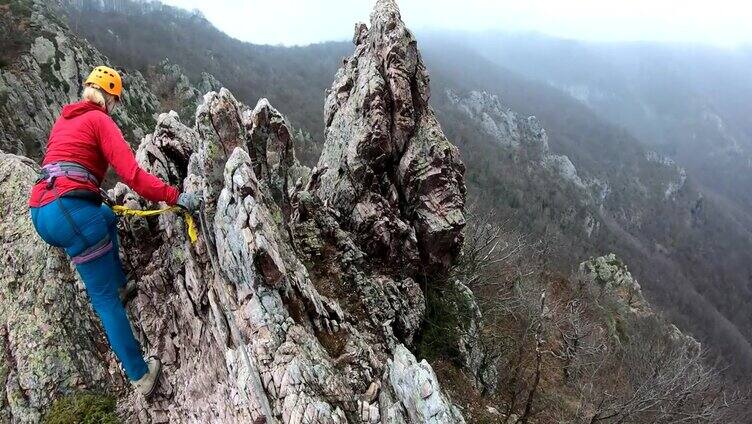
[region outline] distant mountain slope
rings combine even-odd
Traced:
[[[556,86],[590,107],[598,116],[625,128],[643,141],[675,159],[692,173],[700,184],[722,197],[724,202],[734,209],[735,217],[752,226],[752,192],[747,189],[752,183],[752,121],[749,117],[752,112],[752,54],[749,49],[728,50],[692,45],[664,45],[645,43],[590,43],[555,39],[543,36],[488,33],[484,34],[454,34],[450,38],[456,42],[462,40],[463,45],[480,53],[493,62],[534,79]]]
[[[550,265],[567,273],[577,261],[613,250],[625,258],[644,285],[648,295],[682,328],[691,330],[710,348],[735,366],[735,374],[752,372],[752,317],[744,311],[752,295],[746,278],[752,274],[752,264],[746,253],[752,251],[752,240],[747,229],[712,198],[701,195],[693,177],[661,155],[650,151],[628,132],[612,124],[565,91],[521,77],[457,43],[425,36],[420,42],[432,81],[432,101],[446,134],[460,148],[468,169],[467,180],[471,197],[484,206],[496,208],[515,227],[551,245]],[[147,69],[166,57],[186,70],[195,82],[204,70],[216,76],[245,102],[252,103],[259,97],[268,97],[299,127],[323,139],[323,93],[350,43],[332,43],[296,48],[260,46],[239,42],[221,33],[199,15],[164,6],[144,8],[139,2],[120,1],[117,10],[104,13],[99,2],[78,1],[68,7],[72,27],[120,64]],[[511,124],[528,128],[521,134],[510,136],[488,130]],[[528,122],[527,115],[536,115],[539,123]],[[507,104],[520,115],[506,112]]]
[[[46,145],[48,133],[62,106],[79,98],[79,86],[94,66],[105,61],[104,56],[84,40],[71,36],[58,14],[31,1],[0,2],[0,98],[0,151],[21,154],[39,160]],[[146,82],[140,72],[126,72],[122,75],[130,90],[123,95],[123,106],[115,113],[115,117],[129,142],[135,145],[144,134],[143,129],[154,125],[154,114],[158,107],[157,100],[146,87]]]
[[[458,45],[423,42],[426,60],[433,77],[434,100],[445,130],[461,149],[469,169],[467,178],[470,192],[486,204],[502,211],[524,230],[548,240],[556,239],[557,251],[566,258],[562,263],[573,263],[572,259],[606,251],[614,251],[623,256],[644,284],[649,295],[676,323],[698,335],[706,345],[732,362],[739,357],[750,358],[752,326],[746,307],[752,295],[747,284],[750,267],[748,252],[752,251],[752,236],[726,209],[703,196],[692,178],[670,160],[650,150],[624,130],[605,122],[588,108],[560,90],[521,77]],[[471,117],[459,109],[440,91],[449,87],[463,91],[481,90],[501,96],[501,110],[508,106],[524,115],[535,115],[546,132],[551,153],[566,155],[575,167],[578,178],[587,185],[584,190],[545,169],[539,157],[507,147],[509,142],[481,129],[490,115],[487,109]],[[746,373],[747,365],[737,363],[737,373]],[[496,122],[509,121],[510,112]]]

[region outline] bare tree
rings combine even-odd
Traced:
[[[534,374],[532,386],[529,391],[526,403],[525,404],[524,411],[519,420],[520,423],[525,424],[529,419],[536,393],[540,382],[543,351],[543,328],[545,309],[546,294],[545,291],[541,293],[540,300],[540,314],[538,319],[535,337],[536,344],[535,351],[535,357]]]
[[[482,314],[482,322],[475,336],[484,352],[484,367],[497,370],[498,394],[503,395],[507,418],[519,413],[518,423],[534,421],[586,424],[607,423],[746,423],[745,397],[727,387],[716,369],[707,365],[705,356],[693,340],[676,331],[658,315],[651,313],[638,315],[612,290],[600,285],[551,275],[545,272],[546,245],[505,230],[492,213],[471,220],[466,232],[466,242],[462,257],[450,277],[462,281],[473,291]],[[561,385],[551,388],[555,376],[561,376]]]
[[[667,332],[665,323],[652,316],[639,320],[631,332],[631,340],[621,348],[604,357],[604,362],[612,361],[611,366],[600,366],[598,378],[587,381],[585,390],[590,391],[593,410],[589,418],[581,422],[596,423],[722,423],[743,422],[732,417],[748,401],[735,390],[728,390],[718,371],[706,364],[705,353],[691,339]],[[615,376],[613,372],[606,374],[601,371],[619,369],[618,386],[607,389],[611,384],[607,381]]]
[[[571,299],[561,309],[552,313],[560,318],[554,321],[555,329],[559,336],[555,347],[547,353],[562,361],[562,369],[564,384],[569,385],[578,375],[583,368],[591,367],[601,360],[603,354],[607,349],[604,328],[587,316],[587,310],[582,299]]]

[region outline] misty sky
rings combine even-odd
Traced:
[[[695,42],[724,46],[752,44],[752,1],[736,0],[454,0],[399,0],[404,20],[415,30],[427,29],[535,31],[560,37],[603,41],[633,41],[637,40]],[[366,21],[374,0],[162,0],[167,4],[201,10],[209,20],[229,35],[245,41],[268,44],[305,44],[322,41],[351,39],[353,22]]]

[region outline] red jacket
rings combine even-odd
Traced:
[[[42,165],[58,162],[74,162],[83,166],[100,181],[104,178],[108,165],[112,166],[123,182],[149,201],[163,201],[172,206],[177,202],[179,194],[178,190],[140,168],[137,163],[133,152],[115,123],[102,107],[87,100],[63,106],[61,117],[54,124],[48,141],[46,153]],[[99,194],[99,189],[93,182],[83,182],[59,176],[54,184],[60,196],[72,190],[85,189]],[[52,190],[46,190],[46,182],[40,182],[33,187],[29,201],[29,206],[34,207],[42,206],[54,200],[55,196]]]

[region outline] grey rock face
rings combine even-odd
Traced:
[[[458,280],[452,282],[457,295],[454,307],[466,313],[469,318],[456,329],[458,336],[458,350],[463,366],[469,373],[472,381],[478,387],[493,392],[498,384],[498,368],[489,360],[486,352],[480,343],[481,339],[482,313],[474,295],[471,289]]]
[[[677,194],[684,188],[687,181],[687,171],[682,167],[678,166],[673,159],[659,154],[653,151],[649,151],[644,155],[648,161],[657,163],[667,168],[674,170],[676,175],[674,179],[667,182],[664,194],[664,198],[668,200],[671,199],[675,199]]]
[[[37,168],[33,161],[22,157],[0,153],[0,242],[0,363],[0,423],[35,423],[41,421],[42,413],[51,402],[50,394],[62,395],[86,388],[93,390],[115,390],[123,385],[121,374],[111,365],[113,360],[98,322],[90,308],[82,287],[63,252],[42,243],[33,227],[26,202],[29,189],[36,178]]]
[[[358,23],[354,34],[355,52],[338,72],[325,103],[326,141],[317,168],[328,170],[321,176],[317,194],[329,205],[340,213],[339,221],[357,234],[358,243],[366,252],[380,256],[390,263],[416,267],[422,259],[431,269],[444,270],[459,251],[462,241],[461,231],[465,223],[463,209],[465,199],[464,170],[457,149],[447,141],[429,105],[428,75],[412,35],[401,20],[397,6],[393,1],[380,0],[371,16],[371,27]]]
[[[105,57],[83,40],[70,36],[68,29],[48,10],[49,4],[36,0],[31,3],[31,13],[29,17],[14,16],[18,21],[20,31],[25,31],[31,41],[27,51],[23,52],[9,64],[0,68],[0,150],[11,153],[15,153],[38,159],[42,156],[49,132],[63,105],[78,100],[82,83],[94,66],[110,63]],[[147,88],[146,83],[140,72],[122,72],[125,88],[122,105],[114,115],[125,136],[134,146],[145,134],[144,130],[153,126],[153,115],[158,109],[157,99]],[[20,27],[22,20],[28,20],[27,27]]]
[[[536,159],[540,165],[581,189],[586,189],[586,185],[579,176],[574,165],[567,156],[554,154],[549,150],[548,137],[537,118],[533,116],[524,118],[503,105],[500,98],[496,95],[479,91],[471,91],[465,96],[449,90],[446,94],[450,102],[467,116],[478,122],[485,133],[501,145],[517,150],[524,149]]]
[[[653,312],[642,293],[641,287],[628,270],[626,265],[613,253],[606,256],[591,259],[580,264],[579,271],[582,278],[592,284],[596,284],[606,290],[615,294],[631,312],[639,315],[652,314]]]
[[[146,77],[150,87],[160,101],[162,110],[172,110],[176,111],[184,123],[192,124],[196,108],[203,101],[203,94],[212,91],[219,91],[222,86],[211,74],[202,73],[202,79],[194,86],[186,75],[181,67],[165,59],[158,64],[148,69]]]
[[[608,255],[590,259],[581,263],[579,267],[579,277],[584,282],[595,286],[615,295],[623,312],[620,312],[629,319],[641,318],[655,316],[655,312],[644,296],[640,285],[629,271],[627,267],[614,253]],[[684,344],[695,352],[700,352],[702,348],[701,344],[690,335],[684,333],[672,323],[664,322],[665,330],[675,342]]]
[[[462,416],[436,386],[437,381],[436,376],[430,366],[425,360],[418,362],[413,354],[403,346],[399,346],[396,350],[393,359],[389,361],[386,377],[391,385],[382,394],[382,407],[388,420],[383,422],[391,423],[395,422],[437,424],[451,424],[463,422]]]
[[[481,123],[484,131],[503,145],[516,148],[520,146],[521,142],[537,142],[529,139],[532,137],[522,137],[527,129],[524,121],[515,113],[504,106],[498,96],[479,91],[472,91],[465,96],[448,89],[446,94],[451,103],[464,112],[467,116],[475,118]]]
[[[300,190],[305,182],[309,179],[310,169],[301,165],[296,158],[293,142],[294,138],[289,125],[281,113],[271,106],[266,98],[259,100],[254,110],[243,112],[243,124],[250,137],[247,147],[252,159],[255,174],[266,181],[276,202],[282,207],[285,217],[289,217],[291,212],[290,197],[294,189]]]
[[[401,343],[409,343],[419,327],[425,307],[421,290],[413,280],[368,271],[367,254],[359,250],[352,234],[338,226],[337,214],[311,191],[315,183],[290,193],[290,216],[283,212],[284,201],[274,198],[275,182],[288,180],[299,166],[293,156],[250,155],[247,145],[258,154],[260,146],[285,145],[287,130],[282,117],[263,100],[250,112],[226,91],[207,94],[197,116],[197,132],[185,127],[172,115],[161,115],[155,135],[145,138],[139,149],[139,158],[155,158],[141,163],[168,179],[181,178],[180,164],[188,163],[183,187],[188,191],[203,189],[215,207],[206,207],[207,220],[213,225],[195,247],[186,242],[179,217],[163,216],[155,226],[136,235],[127,232],[122,236],[128,263],[144,265],[133,267],[141,282],[141,292],[131,307],[140,324],[139,336],[164,357],[166,381],[154,402],[147,407],[134,393],[126,396],[121,407],[123,415],[136,422],[183,421],[188,415],[204,422],[243,422],[260,416],[267,406],[281,422],[382,422],[377,390],[390,390],[396,395],[394,403],[405,411],[406,422],[422,422],[423,417],[439,420],[425,422],[461,422],[462,418],[452,408],[426,362],[413,372],[400,368],[401,378],[386,377],[390,359],[403,367],[418,366],[394,352],[407,351]],[[202,171],[224,161],[222,177]],[[217,272],[211,267],[211,239],[216,240]],[[190,158],[176,158],[175,151],[192,148]],[[113,193],[120,201],[130,197],[120,186]],[[176,134],[176,140],[160,137],[160,133]],[[213,135],[201,122],[212,122]],[[249,118],[252,125],[244,125],[244,116]],[[420,394],[431,386],[431,394]]]

